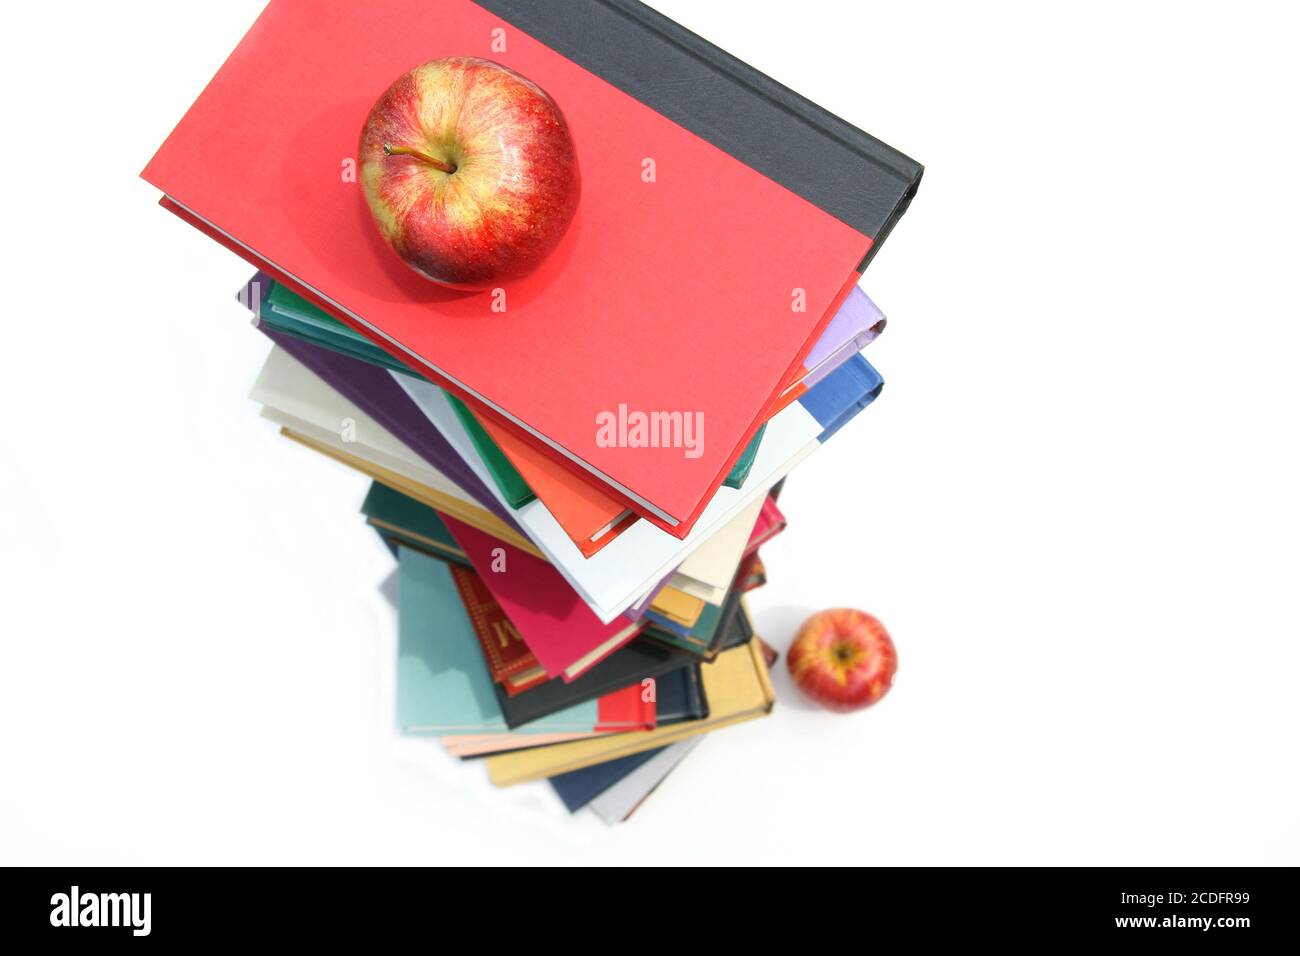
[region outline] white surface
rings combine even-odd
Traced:
[[[1279,7],[1096,3],[1083,10],[1037,4],[848,4],[658,0],[664,11],[929,166],[918,198],[870,269],[866,287],[891,317],[871,356],[889,382],[880,401],[796,472],[781,503],[792,527],[764,551],[772,581],[753,600],[760,631],[782,649],[807,609],[850,602],[879,614],[898,640],[902,668],[893,693],[876,709],[846,718],[805,709],[780,671],[774,716],[711,736],[627,824],[609,829],[589,813],[570,819],[543,785],[501,793],[429,744],[392,735],[394,616],[377,590],[393,563],[357,513],[366,480],[278,437],[245,396],[268,346],[233,299],[249,268],[162,210],[136,174],[253,19],[257,2],[21,7],[9,11],[4,43],[6,338],[0,358],[5,434],[0,453],[0,862],[747,861],[1182,863],[1300,862],[1298,517],[1296,432],[1297,260],[1296,21]]]

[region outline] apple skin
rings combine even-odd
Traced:
[[[871,706],[888,692],[897,669],[897,653],[891,638],[878,619],[860,610],[842,608],[822,611],[809,618],[801,627],[787,654],[788,669],[796,685],[809,697],[831,711],[846,712]]]
[[[377,227],[401,258],[416,271],[435,282],[466,288],[481,288],[531,272],[558,244],[574,216],[581,192],[578,160],[568,125],[559,107],[540,87],[512,70],[482,58],[456,57],[425,62],[397,79],[379,98],[363,126],[359,148],[359,179]],[[450,173],[430,164],[429,159],[454,168]]]

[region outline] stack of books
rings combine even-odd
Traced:
[[[286,437],[373,479],[361,510],[398,562],[398,723],[402,733],[434,736],[455,757],[481,760],[498,786],[548,779],[571,810],[589,806],[608,821],[625,819],[706,733],[768,714],[775,699],[767,670],[775,656],[754,631],[743,596],[766,581],[760,552],[787,524],[777,497],[784,478],[879,395],[883,379],[859,352],[884,328],[884,315],[858,287],[862,272],[917,190],[922,167],[637,2],[629,0],[377,0],[361,5],[273,1],[143,172],[169,210],[257,267],[240,297],[273,345],[252,396]],[[455,54],[491,58],[534,80],[561,104],[576,143],[584,185],[577,215],[561,245],[531,276],[474,294],[437,286],[406,268],[373,229],[355,174],[356,139],[374,98],[399,74],[422,61]]]

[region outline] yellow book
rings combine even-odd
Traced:
[[[671,620],[687,628],[694,627],[700,617],[706,602],[699,598],[686,593],[677,587],[668,584],[653,599],[651,607]]]
[[[660,727],[651,731],[631,732],[544,746],[488,757],[486,761],[491,781],[498,786],[507,786],[564,773],[662,746],[696,735],[765,715],[772,709],[775,697],[759,640],[755,638],[748,643],[722,652],[715,661],[701,666],[702,685],[709,707],[709,718]]]

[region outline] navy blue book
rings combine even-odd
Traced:
[[[662,747],[627,756],[549,778],[549,782],[571,813],[577,812],[606,790],[666,749]]]
[[[570,812],[575,812],[666,748],[657,748],[549,778],[551,784]],[[708,707],[699,677],[699,665],[695,664],[656,678],[656,700],[658,711],[658,724],[663,725],[694,719],[702,719],[708,716]]]

